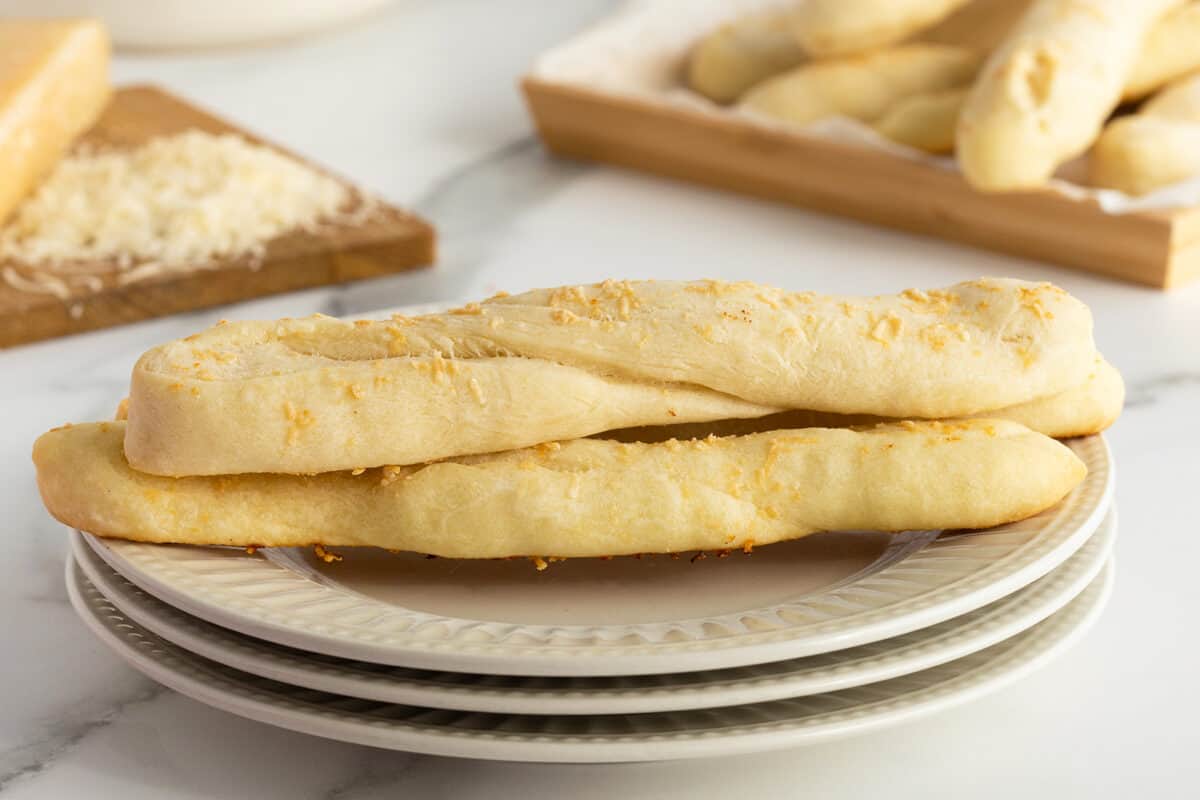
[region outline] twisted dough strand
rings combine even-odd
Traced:
[[[41,436],[33,448],[39,486],[46,508],[63,523],[100,535],[143,541],[248,546],[373,546],[466,558],[518,556],[594,556],[750,547],[833,529],[891,530],[987,527],[1027,517],[1053,505],[1082,480],[1087,469],[1066,446],[1015,423],[985,420],[956,423],[903,423],[866,430],[813,429],[659,444],[631,444],[587,439],[422,465],[306,476],[262,475],[165,478],[132,470],[122,454],[123,422],[97,423],[60,428]]]
[[[133,468],[160,475],[192,475],[261,472],[307,473],[419,462],[474,453],[493,452],[628,427],[755,417],[790,409],[899,418],[947,418],[979,414],[1056,395],[1085,383],[1095,363],[1090,314],[1083,304],[1051,285],[988,278],[937,290],[864,298],[794,293],[747,283],[609,282],[500,297],[444,314],[353,323],[326,318],[226,324],[148,352],[133,373],[125,451]]]

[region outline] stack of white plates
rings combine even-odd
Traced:
[[[244,550],[143,544],[76,535],[67,577],[76,611],[100,638],[142,672],[192,698],[253,719],[321,736],[386,748],[478,758],[575,762],[628,761],[724,755],[802,744],[891,724],[969,700],[1027,674],[1064,650],[1100,613],[1112,579],[1109,561],[1115,530],[1110,457],[1102,436],[1069,443],[1090,469],[1087,479],[1058,506],[1029,520],[984,531],[822,534],[757,550],[695,561],[665,557],[571,560],[537,573],[528,561],[456,561],[364,550],[343,550],[344,561],[328,564],[303,549]]]

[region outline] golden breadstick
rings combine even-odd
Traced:
[[[1131,195],[1142,195],[1200,174],[1200,123],[1168,119],[1141,114],[1118,119],[1108,126],[1097,142],[1089,157],[1089,180],[1094,186],[1119,190]]]
[[[875,129],[891,140],[931,153],[948,153],[953,151],[956,123],[967,92],[965,88],[914,95],[899,101],[874,125]]]
[[[1194,2],[1167,14],[1153,26],[1122,95],[1123,100],[1135,100],[1190,72],[1200,69],[1200,2]],[[928,152],[949,152],[954,150],[954,133],[965,92],[958,98],[949,90],[928,95],[917,95],[898,102],[874,127],[886,137]],[[976,0],[932,30],[923,32],[919,41],[955,44],[987,52],[997,44],[1028,5],[1020,0]]]
[[[1056,438],[1065,438],[1095,434],[1104,430],[1114,423],[1123,409],[1125,394],[1124,382],[1119,372],[1097,354],[1087,379],[1080,385],[1059,393],[1002,409],[999,413],[1001,418],[1017,422]]]
[[[806,60],[806,54],[791,31],[793,10],[778,10],[743,17],[722,26],[699,41],[693,49],[688,61],[688,81],[690,88],[719,103],[731,103],[760,82],[799,65]],[[975,0],[952,14],[936,26],[917,35],[918,41],[963,47],[985,54],[996,45],[1024,10],[1026,4],[1020,0]]]
[[[387,321],[346,322],[329,318],[227,324],[147,352],[133,370],[126,451],[133,467],[156,474],[179,475],[273,472],[303,473],[417,462],[471,453],[492,452],[631,426],[758,416],[791,408],[909,418],[942,418],[981,413],[1062,392],[1085,381],[1095,356],[1088,308],[1055,286],[986,278],[939,290],[866,298],[793,293],[749,283],[691,282],[610,282],[500,297],[450,313]]]
[[[1200,174],[1200,74],[1173,85],[1147,102],[1137,114],[1116,119],[1107,126],[1089,155],[1090,180],[1093,185],[1120,190],[1130,194],[1138,195]]]
[[[1028,8],[1030,0],[975,0],[960,8],[937,24],[917,34],[915,39],[924,42],[947,44],[970,48],[981,53],[987,53],[996,48]]]
[[[1084,478],[1086,467],[1067,447],[1012,422],[983,420],[958,423],[903,423],[863,431],[820,429],[717,439],[635,445],[596,440],[581,440],[427,465],[305,476],[269,475],[163,478],[131,470],[121,451],[125,422],[87,424],[55,430],[40,437],[34,448],[40,492],[48,510],[63,523],[100,535],[144,541],[247,546],[372,546],[463,558],[522,556],[593,556],[753,547],[829,529],[895,530],[986,527],[1028,517],[1056,503]]]
[[[1192,2],[1167,14],[1151,30],[1142,46],[1141,53],[1126,83],[1123,95],[1124,101],[1139,99],[1192,72],[1200,69],[1200,2]]]
[[[806,51],[816,56],[837,56],[854,54],[897,43],[925,28],[936,23],[966,4],[968,0],[804,0],[792,14],[792,27],[795,38]]]
[[[1116,369],[1097,354],[1094,370],[1082,385],[1057,394],[986,413],[988,418],[1019,422],[1030,429],[1055,438],[1066,438],[1096,434],[1108,428],[1116,421],[1123,407],[1125,392],[1123,379]],[[896,419],[866,415],[846,415],[824,412],[795,410],[770,414],[762,417],[618,429],[595,434],[593,437],[628,442],[656,442],[672,438],[681,439],[705,438],[710,435],[727,436],[799,428],[822,427],[845,427],[895,423]],[[128,397],[119,404],[115,420],[127,420]]]
[[[1174,78],[1200,68],[1200,1],[1167,14],[1153,27],[1124,91],[1123,100],[1135,99],[1159,88]],[[898,102],[874,126],[885,136],[901,143],[933,153],[953,152],[957,120],[966,94],[965,90],[946,91],[914,96]],[[1009,0],[978,0],[948,19],[937,29],[921,34],[921,41],[934,41],[973,47],[981,51],[991,50],[996,42],[986,37],[993,36],[998,40],[1028,4]],[[1194,140],[1178,132],[1162,134],[1161,148],[1173,151],[1194,146]]]
[[[1002,44],[988,60],[965,102],[957,131],[957,157],[966,178],[973,186],[986,191],[1018,190],[1042,185],[1062,163],[1086,150],[1096,139],[1107,117],[1117,105],[1147,32],[1163,13],[1180,4],[1180,0],[1037,0]]]
[[[1125,391],[1120,372],[1097,355],[1094,370],[1083,384],[1058,394],[986,413],[986,417],[1017,422],[1031,429],[1055,438],[1068,438],[1099,433],[1115,422],[1123,407]],[[848,427],[895,423],[895,419],[866,415],[844,415],[813,411],[795,410],[749,419],[724,420],[715,422],[629,428],[601,433],[594,437],[626,442],[655,442],[670,439],[696,439],[711,435],[728,436],[801,428]]]
[[[694,48],[688,61],[688,84],[694,90],[718,103],[731,103],[757,83],[800,64],[805,60],[805,54],[791,33],[789,14],[776,12],[749,16],[726,24],[704,38]]]
[[[980,59],[973,51],[946,45],[911,44],[862,55],[808,63],[765,81],[749,91],[739,103],[741,107],[795,124],[804,124],[828,117],[841,116],[869,122],[878,118],[898,101],[915,94],[966,86],[977,72]]]

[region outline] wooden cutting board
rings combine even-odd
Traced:
[[[262,262],[253,268],[248,259],[225,261],[212,268],[161,275],[119,286],[116,266],[99,265],[102,290],[73,289],[70,298],[19,290],[0,279],[0,348],[8,346],[299,289],[375,277],[433,263],[435,252],[435,231],[428,223],[395,207],[382,205],[364,222],[323,225],[320,232],[297,231],[269,242]],[[117,90],[110,105],[95,127],[83,139],[83,143],[101,146],[137,146],[155,137],[196,129],[217,133],[235,132],[250,140],[288,152],[155,87],[133,86]]]

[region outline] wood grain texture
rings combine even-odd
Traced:
[[[1104,213],[1094,201],[1070,198],[1051,190],[986,195],[971,188],[958,173],[858,146],[773,130],[688,110],[603,94],[528,78],[521,84],[540,136],[550,150],[561,155],[604,162],[909,231],[962,242],[1015,255],[1040,259],[1165,289],[1200,277],[1200,208],[1112,215]]]
[[[383,205],[365,223],[324,225],[320,232],[295,232],[270,241],[261,266],[252,270],[248,259],[227,260],[210,269],[161,275],[123,286],[117,285],[115,265],[101,273],[105,288],[94,293],[81,290],[67,302],[48,294],[25,293],[0,280],[0,348],[8,346],[299,289],[375,277],[433,263],[435,252],[435,231],[428,223],[395,207]],[[137,146],[154,137],[195,129],[216,133],[235,132],[254,142],[284,150],[152,86],[134,86],[118,90],[102,118],[81,141],[97,146]]]

